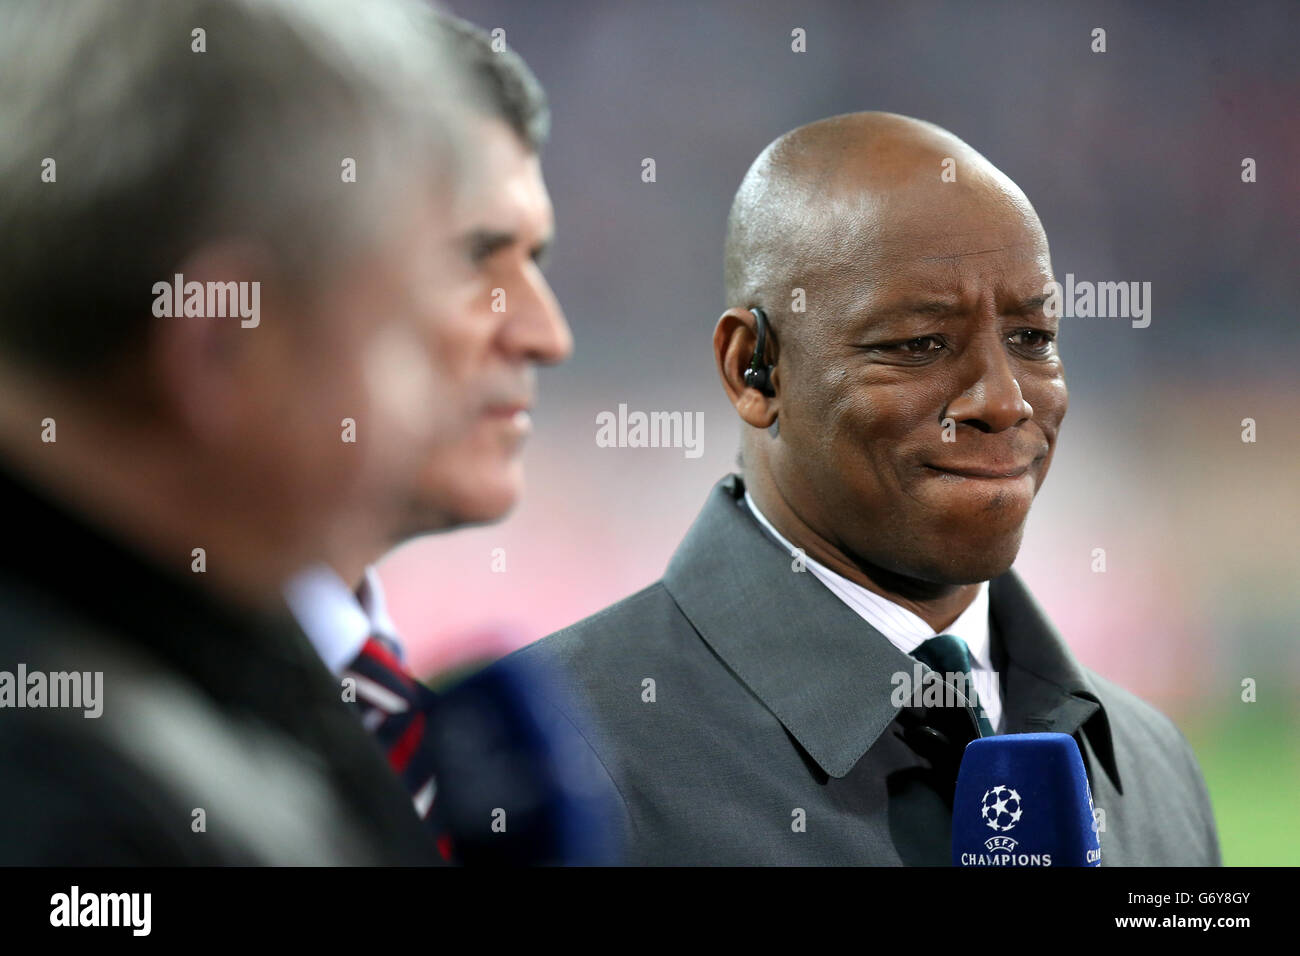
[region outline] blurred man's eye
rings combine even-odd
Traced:
[[[479,267],[483,266],[494,254],[495,250],[492,246],[482,243],[476,243],[469,249],[469,257],[470,261],[474,266]]]
[[[483,230],[472,234],[466,241],[465,246],[470,262],[477,267],[481,267],[497,253],[511,245],[515,238],[509,234]]]

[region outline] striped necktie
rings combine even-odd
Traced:
[[[968,646],[962,639],[950,634],[940,634],[925,641],[910,654],[941,675],[961,673],[966,677],[965,686],[969,691],[965,694],[976,714],[981,736],[994,736],[995,732],[978,699],[972,675],[972,664]]]
[[[434,833],[443,859],[451,859],[450,838],[436,826],[432,811],[436,789],[433,752],[426,742],[429,716],[437,696],[411,675],[392,650],[392,645],[381,637],[372,635],[368,638],[359,655],[343,673],[343,678],[354,681],[355,694],[350,696],[350,704],[358,713],[363,725],[383,748],[390,766],[411,794],[417,814]]]

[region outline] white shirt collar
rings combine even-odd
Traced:
[[[926,640],[940,633],[955,635],[966,643],[976,666],[991,671],[988,582],[982,582],[973,601],[951,625],[942,632],[937,631],[912,611],[844,577],[806,555],[802,559],[806,568],[852,609],[900,650],[909,655]],[[743,498],[751,513],[762,527],[786,550],[793,553],[796,549],[768,520],[757,507],[747,489]]]
[[[356,596],[369,621],[370,633],[386,639],[396,647],[401,647],[401,642],[396,628],[388,613],[385,594],[378,574],[373,566],[367,566],[357,590]]]
[[[303,570],[291,579],[284,589],[285,600],[298,623],[329,670],[337,676],[356,659],[372,632],[371,618],[353,593],[333,570],[320,563]],[[387,614],[382,605],[382,591],[378,596],[381,618],[387,622]],[[366,569],[368,585],[370,569]]]

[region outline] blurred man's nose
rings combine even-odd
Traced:
[[[966,423],[986,432],[998,432],[1017,425],[1033,416],[1033,408],[1024,398],[1005,344],[1005,337],[999,330],[979,335],[967,348],[962,375],[966,388],[958,398],[949,404],[946,415],[959,424]]]
[[[555,364],[565,361],[573,352],[573,338],[559,303],[540,269],[531,262],[525,266],[522,278],[515,293],[517,300],[507,305],[508,319],[502,332],[502,347],[515,358],[542,364]]]

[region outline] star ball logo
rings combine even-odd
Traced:
[[[1005,785],[996,785],[984,793],[981,803],[981,812],[986,825],[996,831],[1003,832],[1011,830],[1021,819],[1023,812],[1020,796],[1017,791]]]
[[[986,791],[981,801],[981,816],[987,826],[994,830],[1003,832],[1011,830],[1019,821],[1023,813],[1021,798],[1016,790],[1000,783]],[[1007,836],[996,836],[985,841],[984,846],[998,860],[1008,860],[1012,858],[1001,854],[1010,854],[1017,847],[1017,841]]]
[[[1019,842],[1004,833],[1013,829],[1021,820],[1024,812],[1020,795],[1014,788],[999,783],[986,791],[980,802],[980,814],[985,825],[999,833],[983,842],[988,854],[972,852],[962,852],[960,856],[960,866],[1053,866],[1051,853],[1014,853]]]

